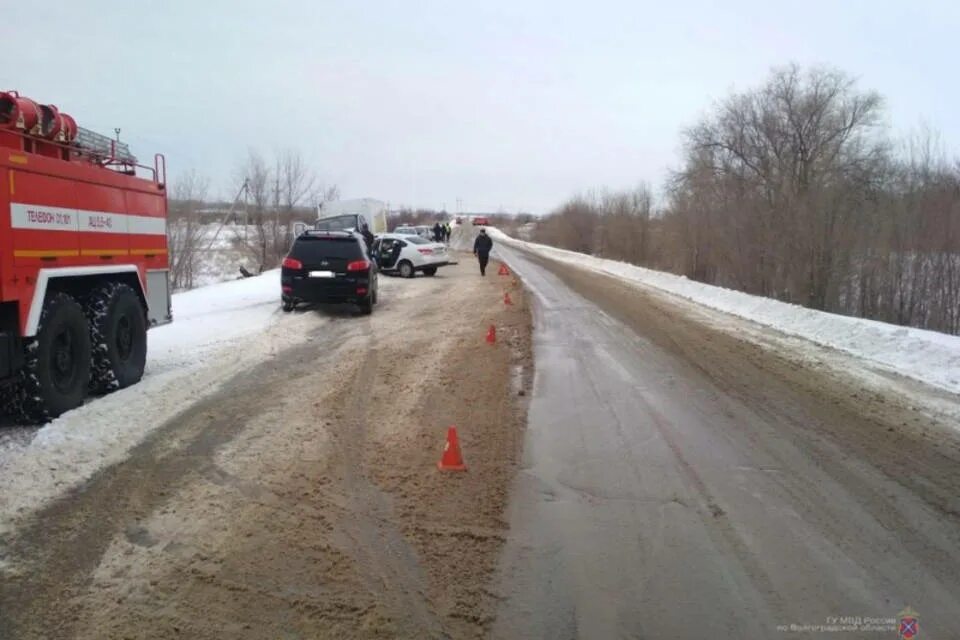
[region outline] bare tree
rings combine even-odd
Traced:
[[[334,184],[335,185],[323,186],[317,189],[316,200],[317,205],[322,203],[336,201],[340,200],[340,190],[338,186]]]
[[[293,225],[297,220],[310,219],[315,216],[315,204],[319,201],[338,198],[340,192],[336,186],[318,187],[316,175],[308,166],[298,151],[289,149],[277,155],[273,162],[269,162],[256,151],[251,150],[237,172],[238,185],[245,180],[247,185],[247,218],[254,232],[252,237],[236,234],[236,240],[257,262],[261,271],[276,266],[286,254],[292,241]]]
[[[173,181],[172,197],[169,204],[169,210],[167,231],[170,256],[170,276],[174,290],[189,289],[194,286],[203,247],[204,234],[199,212],[206,198],[209,185],[208,180],[193,170],[183,174]]]
[[[293,225],[299,209],[305,206],[312,207],[318,198],[317,191],[317,179],[315,173],[307,167],[300,152],[288,150],[278,155],[276,181],[278,186],[275,225],[273,231],[273,247],[274,255],[278,261],[285,256],[293,240]],[[321,196],[329,195],[321,192]]]
[[[714,204],[719,216],[730,196],[755,229],[759,255],[748,255],[746,261],[733,266],[741,271],[732,275],[734,280],[759,282],[759,293],[781,297],[824,309],[836,280],[836,267],[845,239],[842,230],[847,218],[861,209],[882,166],[885,150],[884,140],[876,132],[882,101],[875,92],[858,92],[852,79],[837,71],[817,68],[804,73],[796,65],[775,71],[761,89],[731,96],[719,106],[717,113],[685,132],[688,170],[701,171],[705,162],[714,182],[710,187],[726,195]],[[759,269],[756,279],[745,271]]]

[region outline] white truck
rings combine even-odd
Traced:
[[[326,202],[318,206],[318,218],[315,225],[316,230],[355,230],[366,236],[368,232],[374,236],[387,232],[387,208],[386,203],[372,198],[355,199]]]

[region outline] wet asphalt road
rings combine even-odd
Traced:
[[[492,632],[496,638],[823,638],[895,638],[897,614],[908,605],[921,614],[922,638],[960,638],[960,453],[950,433],[910,433],[911,419],[887,399],[886,408],[841,400],[840,383],[797,377],[805,373],[676,315],[668,303],[618,285],[608,278],[581,272],[501,247],[499,251],[536,295],[535,355],[537,371],[530,409],[524,459],[508,514],[512,530],[500,565],[499,592],[504,597]]]

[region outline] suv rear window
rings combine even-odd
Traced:
[[[295,241],[290,253],[291,257],[306,262],[313,262],[323,258],[338,258],[350,260],[365,258],[358,239],[354,237],[344,238],[338,238],[307,236],[302,236]]]

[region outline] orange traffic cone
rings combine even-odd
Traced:
[[[510,273],[507,267],[504,263],[501,263],[498,271],[498,275],[503,276],[510,275]]]
[[[496,329],[494,325],[490,325],[486,337],[486,341],[490,344],[494,344],[496,341]]]
[[[444,471],[466,471],[467,467],[464,463],[459,445],[457,431],[455,426],[450,426],[447,433],[447,437],[442,456],[437,465],[439,470]]]

